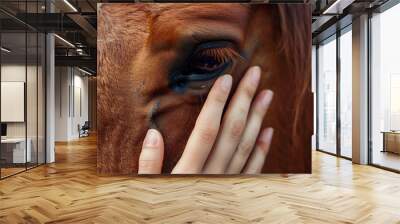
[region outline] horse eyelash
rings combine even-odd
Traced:
[[[238,59],[245,60],[245,58],[237,52],[237,51],[230,47],[222,47],[218,48],[210,48],[204,49],[199,52],[195,55],[195,57],[208,56],[210,56],[214,58],[219,62],[221,63],[225,63],[229,61],[234,59]]]

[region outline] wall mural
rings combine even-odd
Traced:
[[[250,66],[257,65],[261,67],[261,79],[257,91],[268,88],[274,92],[273,100],[262,124],[263,127],[273,127],[274,133],[270,149],[263,166],[262,173],[311,173],[311,138],[313,131],[313,101],[311,89],[311,8],[306,4],[257,4],[215,3],[210,4],[152,3],[104,3],[99,6],[98,15],[98,149],[97,168],[100,175],[136,174],[138,170],[138,161],[144,138],[148,129],[153,128],[159,130],[164,139],[165,146],[162,173],[170,173],[180,158],[209,91],[216,78],[224,74],[231,74],[233,78],[233,93],[242,77]]]

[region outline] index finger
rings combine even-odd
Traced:
[[[217,79],[210,91],[196,122],[195,126],[189,138],[184,151],[176,166],[171,173],[183,173],[187,174],[194,173],[200,173],[209,154],[213,146],[219,131],[223,110],[227,100],[232,84],[232,77],[229,75],[223,75]]]

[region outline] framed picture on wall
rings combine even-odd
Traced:
[[[1,84],[1,122],[24,122],[25,106],[25,82],[8,82],[2,81]]]
[[[232,88],[226,105],[232,102],[246,73],[256,65],[260,70],[260,79],[253,89],[255,96],[267,89],[273,92],[273,99],[264,118],[260,120],[260,130],[270,127],[274,130],[266,158],[259,169],[260,173],[311,173],[311,138],[313,131],[313,99],[311,91],[311,10],[308,4],[252,4],[218,3],[203,4],[189,3],[105,3],[99,5],[98,10],[98,150],[97,166],[99,174],[137,174],[144,139],[149,129],[154,129],[162,135],[164,147],[161,173],[166,174],[171,173],[181,158],[200,113],[211,90],[217,79],[228,73],[232,78]],[[236,151],[227,153],[219,153],[231,161]],[[243,168],[238,169],[237,174],[241,173],[250,162],[249,156],[247,162],[243,162]],[[194,172],[199,173],[223,174],[228,172],[224,168],[221,172]],[[222,116],[227,116],[230,106],[226,106]],[[217,151],[215,142],[210,153]],[[257,132],[251,136],[255,140],[260,133]],[[239,131],[239,137],[243,137],[243,131]],[[223,118],[220,127],[224,126]],[[202,160],[210,161],[209,157]]]

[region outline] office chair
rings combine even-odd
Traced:
[[[84,137],[85,137],[89,136],[89,132],[90,126],[89,121],[85,121],[84,125],[81,128],[79,124],[78,126],[79,134],[79,138]]]

